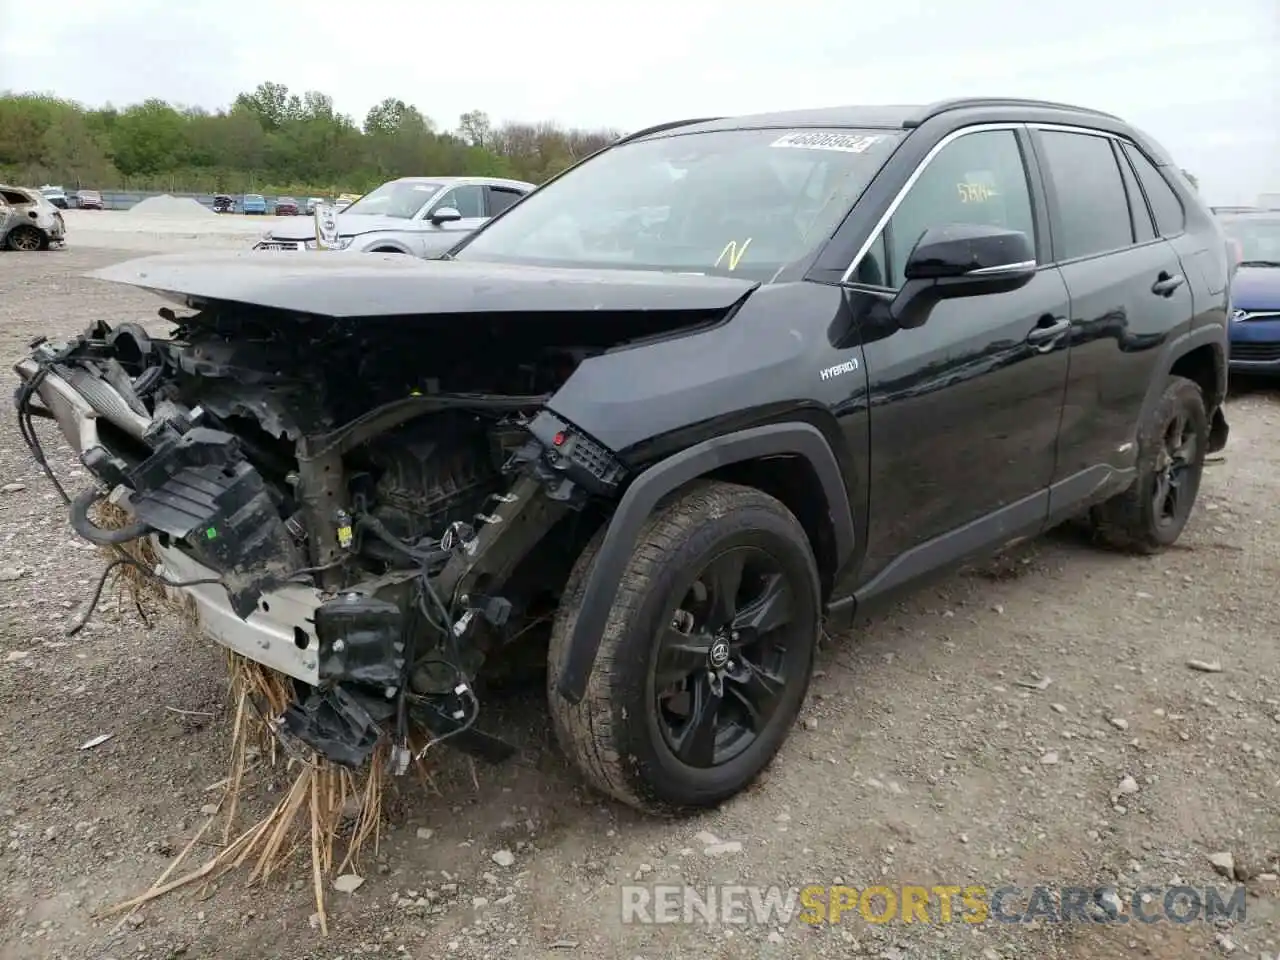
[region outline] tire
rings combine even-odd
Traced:
[[[45,249],[48,245],[45,236],[39,229],[26,225],[19,225],[10,231],[6,239],[6,245],[10,250],[28,252]]]
[[[660,504],[643,527],[611,607],[583,702],[574,706],[555,690],[587,581],[604,535],[602,530],[584,550],[572,570],[551,633],[547,687],[553,725],[563,750],[596,789],[645,812],[671,812],[715,806],[744,789],[767,767],[792,728],[808,689],[820,625],[820,579],[809,541],[799,522],[781,502],[753,488],[718,482],[697,482]],[[741,633],[719,633],[728,646],[715,651],[692,610],[704,611],[711,622],[717,593],[707,572],[731,568],[741,558]],[[708,670],[722,656],[722,698],[716,718],[739,720],[709,754],[696,748],[709,742],[691,734],[697,697],[715,689]],[[771,596],[787,596],[790,621],[775,629],[745,625],[748,612],[771,608],[751,604],[754,590],[767,590],[770,583],[785,585]],[[656,677],[659,663],[667,674],[675,654],[662,644],[674,636],[705,645],[705,654],[680,651],[680,656],[704,664],[702,681],[691,675],[671,686]],[[757,712],[769,715],[752,733],[748,699],[776,691]],[[701,759],[680,759],[672,726],[683,726],[687,756],[702,753]],[[679,702],[687,705],[684,724],[677,724]]]
[[[1155,554],[1176,542],[1190,517],[1200,485],[1209,438],[1209,426],[1202,392],[1198,385],[1184,377],[1172,376],[1159,401],[1139,429],[1138,477],[1128,490],[1092,508],[1089,518],[1095,538],[1111,548],[1138,554]],[[1177,500],[1156,502],[1159,494],[1171,481]],[[1169,457],[1174,448],[1182,452],[1176,457]],[[1170,442],[1175,432],[1179,439]]]

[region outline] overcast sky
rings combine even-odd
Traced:
[[[1076,102],[1120,114],[1160,140],[1182,166],[1198,176],[1210,203],[1248,203],[1280,183],[1280,0],[1071,0],[1067,4],[1009,0],[968,0],[960,4],[906,0],[636,0],[495,0],[474,4],[315,0],[300,5],[257,0],[66,0],[51,7],[25,0],[0,0],[0,88],[45,91],[91,104],[129,104],[152,96],[216,109],[265,80],[331,94],[338,109],[361,121],[369,107],[388,95],[413,103],[443,126],[453,126],[461,112],[482,108],[494,119],[541,120],[629,129],[680,117],[854,103],[920,103],[957,95],[1017,95]]]

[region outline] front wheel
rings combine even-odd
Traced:
[[[598,535],[574,565],[552,632],[548,689],[553,725],[564,750],[596,788],[642,810],[665,810],[714,806],[741,791],[769,764],[793,726],[809,685],[820,622],[820,576],[804,529],[781,501],[752,488],[717,482],[699,483],[661,505],[642,529],[607,620],[585,698],[574,706],[555,690],[583,592],[602,538]]]
[[[1088,519],[1098,538],[1111,547],[1135,553],[1153,554],[1176,542],[1188,520],[1197,497],[1209,441],[1209,427],[1202,391],[1196,383],[1183,377],[1172,376],[1159,401],[1139,427],[1137,477],[1129,489],[1092,509]]]
[[[6,239],[6,243],[10,250],[25,252],[39,251],[45,247],[46,241],[44,234],[37,228],[24,225],[20,225],[12,230]]]

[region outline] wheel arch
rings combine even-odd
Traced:
[[[1229,430],[1223,411],[1227,390],[1227,362],[1226,333],[1222,326],[1215,324],[1194,328],[1166,345],[1160,366],[1165,376],[1154,378],[1148,389],[1142,411],[1143,421],[1159,402],[1168,376],[1182,376],[1200,386],[1210,420],[1210,439],[1208,452],[1215,453],[1225,446]]]
[[[853,554],[856,540],[851,506],[837,459],[822,431],[809,423],[785,422],[754,427],[706,440],[650,465],[631,482],[609,521],[585,588],[556,688],[559,695],[576,704],[582,701],[599,650],[601,638],[622,577],[643,524],[663,498],[694,480],[712,478],[752,485],[782,500],[804,526],[822,573],[825,599],[835,574]]]

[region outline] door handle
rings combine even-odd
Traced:
[[[1046,316],[1039,321],[1038,325],[1029,332],[1026,338],[1027,342],[1038,345],[1048,343],[1057,339],[1067,332],[1070,322],[1069,318],[1061,318]]]
[[[1165,271],[1161,271],[1151,289],[1154,294],[1166,297],[1170,296],[1185,282],[1185,278],[1181,275],[1171,275]]]

